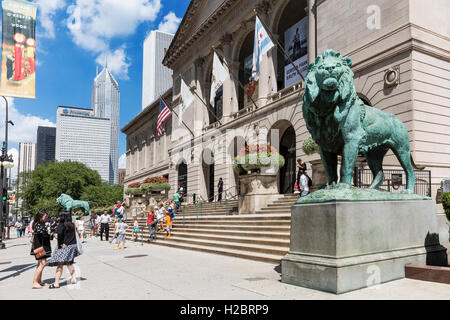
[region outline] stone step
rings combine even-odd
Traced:
[[[183,219],[174,219],[173,224],[175,226],[186,224],[200,224],[204,225],[215,224],[222,223],[220,222],[226,223],[227,226],[241,225],[256,226],[272,226],[285,225],[290,226],[290,220],[243,220],[219,221],[215,220],[197,219],[193,221],[188,221],[188,219],[185,219],[185,223],[183,223]]]
[[[214,243],[224,242],[229,243],[238,243],[242,245],[246,245],[249,244],[265,246],[280,247],[288,250],[290,242],[288,239],[281,239],[265,237],[237,236],[232,236],[212,234],[202,234],[191,232],[184,232],[176,229],[171,232],[173,239],[193,239],[207,241]],[[139,233],[138,238],[139,242],[142,236],[145,242],[149,239],[149,231],[142,233],[144,234]],[[127,239],[131,240],[134,238],[132,232],[127,232]],[[162,235],[161,231],[158,233]]]
[[[254,231],[265,232],[269,231],[274,232],[272,231],[279,232],[289,232],[290,228],[290,225],[282,226],[244,226],[236,225],[230,226],[221,224],[217,225],[211,225],[191,224],[190,224],[183,225],[183,228],[202,229],[221,230],[225,230],[248,231]]]
[[[247,237],[256,238],[260,238],[281,239],[290,240],[290,234],[289,230],[284,232],[278,232],[268,231],[262,232],[258,231],[236,230],[228,230],[206,229],[184,228],[182,226],[178,226],[171,231],[175,232],[179,232],[202,235],[232,236],[244,238]],[[141,229],[144,230],[144,238],[149,237],[149,231],[147,227]]]
[[[256,212],[271,213],[287,213],[291,212],[291,207],[281,208],[273,207],[275,208],[260,208],[262,209]]]
[[[249,251],[237,250],[222,248],[217,248],[208,246],[188,244],[172,241],[166,241],[171,239],[165,240],[158,240],[151,242],[151,244],[167,246],[175,248],[191,250],[204,252],[235,257],[270,263],[280,263],[285,254],[279,255],[267,254],[256,252]]]

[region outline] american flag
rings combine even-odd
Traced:
[[[159,113],[157,121],[157,132],[158,136],[161,136],[162,134],[162,123],[171,115],[171,111],[170,110],[161,98],[160,97]]]

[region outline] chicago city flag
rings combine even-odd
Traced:
[[[252,76],[255,81],[259,81],[259,76],[260,64],[262,60],[263,55],[267,53],[274,45],[269,35],[263,26],[257,15],[256,17],[255,31],[254,42],[253,61],[252,70]]]
[[[157,120],[157,132],[158,136],[161,136],[162,134],[162,123],[171,115],[171,111],[170,110],[161,98],[160,97],[159,114]]]
[[[217,55],[215,51],[214,50],[213,64],[212,75],[211,86],[210,103],[213,107],[214,106],[214,102],[216,95],[217,92],[223,84],[223,82],[227,79],[228,75],[228,73]]]

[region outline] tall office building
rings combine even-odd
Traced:
[[[18,174],[25,172],[29,172],[34,170],[35,169],[36,159],[36,144],[34,143],[25,142],[23,143],[19,143],[19,149],[18,170]]]
[[[110,135],[110,145],[109,174],[109,178],[107,181],[111,184],[118,184],[118,146],[119,124],[120,102],[120,93],[117,81],[114,78],[106,66],[101,73],[95,76],[92,97],[92,107],[95,117],[109,119],[110,123],[110,127],[109,131]]]
[[[157,99],[169,89],[172,87],[172,70],[166,67],[162,63],[166,50],[169,46],[174,36],[175,35],[155,30],[150,32],[150,33],[144,41],[143,50],[143,77],[142,100],[142,110],[144,109]]]
[[[56,133],[56,127],[48,127],[38,126],[37,133],[36,156],[36,165],[38,165],[42,162],[51,160],[55,160],[55,155]]]
[[[55,153],[56,161],[74,161],[82,163],[92,169],[97,171],[105,182],[110,182],[110,149],[111,145],[110,141],[111,137],[110,125],[111,121],[107,118],[95,117],[92,109],[88,109],[72,107],[58,106],[57,111],[56,144]]]

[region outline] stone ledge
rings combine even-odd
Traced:
[[[433,266],[421,265],[409,264],[405,266],[405,277],[411,279],[448,284],[450,284],[450,267],[445,267]]]

